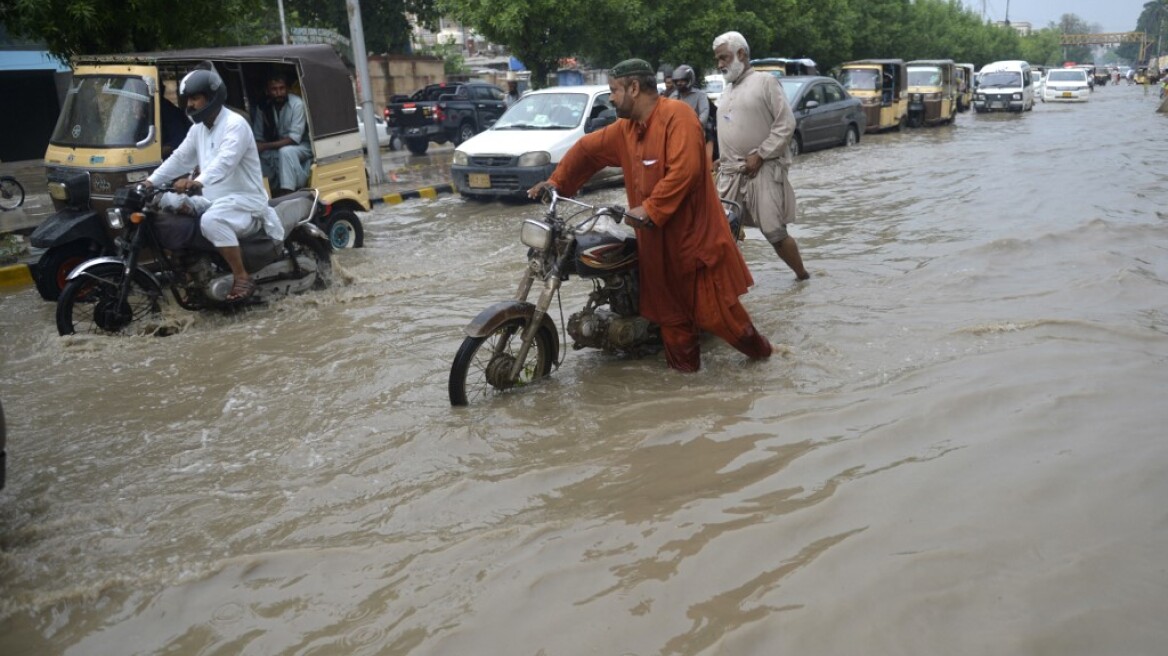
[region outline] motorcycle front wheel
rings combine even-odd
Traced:
[[[143,329],[144,322],[159,318],[161,293],[147,274],[134,270],[128,282],[128,293],[124,301],[119,302],[119,291],[125,281],[125,270],[121,264],[109,263],[91,267],[81,275],[66,284],[58,299],[56,319],[59,334],[63,336],[78,333],[105,334],[132,334]]]
[[[486,337],[466,337],[453,361],[449,381],[449,395],[452,406],[465,406],[471,401],[479,402],[497,393],[527,385],[539,378],[549,375],[553,364],[553,353],[556,337],[548,327],[541,326],[527,354],[518,378],[512,381],[510,373],[520,347],[522,332],[527,323],[525,319],[517,318],[503,323]]]

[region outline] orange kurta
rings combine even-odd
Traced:
[[[769,355],[770,347],[757,333],[737,300],[754,282],[732,235],[706,159],[704,130],[691,107],[682,102],[661,98],[643,124],[625,119],[584,137],[568,151],[550,180],[562,193],[571,196],[602,167],[619,166],[623,169],[629,208],[643,206],[654,226],[637,229],[640,283],[640,314],[662,326],[669,352],[672,335],[683,333],[693,338],[693,369],[697,369],[696,344],[698,328],[716,333],[743,351],[742,341],[750,335],[758,338],[744,351],[756,358]],[[670,353],[670,366],[687,369],[692,367],[678,366]]]

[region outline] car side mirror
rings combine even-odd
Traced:
[[[806,110],[814,109],[820,105],[819,101],[813,100],[809,100],[804,103],[803,109]]]

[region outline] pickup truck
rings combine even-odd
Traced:
[[[493,124],[506,109],[505,92],[499,88],[486,82],[454,82],[428,85],[408,97],[396,96],[387,108],[386,116],[390,131],[398,134],[410,152],[420,155],[425,153],[430,142],[460,144]]]

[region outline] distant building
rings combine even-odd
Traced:
[[[1013,21],[1009,22],[1003,21],[995,21],[994,25],[1002,27],[1011,27],[1021,35],[1023,36],[1027,36],[1031,34],[1033,30],[1031,22],[1019,21]]]

